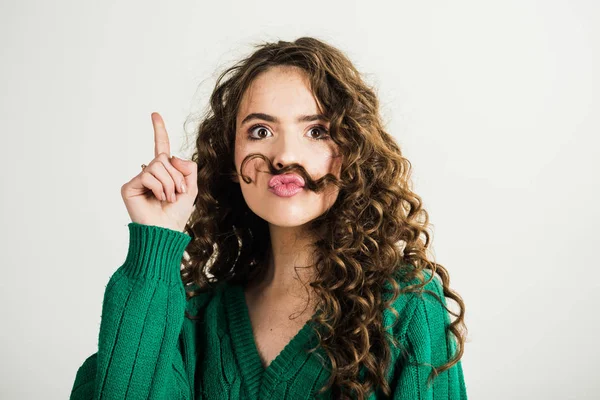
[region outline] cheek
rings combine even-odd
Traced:
[[[264,165],[264,161],[260,158],[256,157],[246,161],[243,171],[241,170],[244,159],[250,154],[257,153],[264,153],[260,150],[252,149],[251,146],[242,145],[240,146],[236,146],[234,152],[234,160],[236,171],[238,174],[238,178],[241,179],[242,171],[244,176],[249,177],[252,181],[249,187],[253,187],[258,184],[258,179],[262,179],[262,173],[268,168]],[[248,184],[243,184],[244,188],[248,190]]]
[[[342,161],[342,157],[338,155],[338,153],[329,149],[328,152],[323,154],[322,157],[319,157],[319,165],[320,169],[324,172],[331,173],[338,177],[339,177],[341,169]]]
[[[332,173],[334,173],[338,178],[340,175],[342,163],[343,160],[341,156],[336,156],[332,158]]]
[[[236,139],[236,143],[234,149],[234,160],[236,168],[239,174],[240,171],[241,164],[245,157],[251,152],[248,148],[249,147],[239,140]],[[246,165],[246,170],[248,167],[248,162]]]

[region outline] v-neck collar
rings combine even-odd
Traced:
[[[270,364],[265,368],[262,364],[255,341],[249,312],[242,284],[233,284],[227,283],[224,291],[225,307],[229,329],[234,349],[235,357],[239,364],[242,376],[248,389],[251,398],[257,398],[264,379],[267,390],[278,379],[290,369],[296,356],[304,352],[307,344],[313,345],[317,342],[308,343],[310,339],[316,339],[313,330],[313,324],[311,320],[307,321],[299,331],[286,345]],[[297,367],[302,366],[301,361]]]

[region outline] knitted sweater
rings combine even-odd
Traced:
[[[215,289],[187,300],[180,274],[181,259],[191,237],[185,233],[156,226],[133,223],[128,224],[130,241],[126,260],[112,275],[105,289],[97,352],[86,359],[77,371],[70,399],[288,399],[331,398],[331,388],[318,398],[315,393],[328,379],[329,358],[320,346],[312,355],[304,352],[317,344],[311,321],[307,322],[268,366],[264,369],[255,343],[243,288],[237,284],[222,282]],[[409,349],[409,360],[441,366],[455,351],[455,339],[448,340],[444,330],[450,320],[448,314],[434,297],[425,293],[421,296],[411,294],[400,295],[393,304],[401,319],[389,332]],[[425,383],[431,367],[403,364],[399,356],[400,350],[392,346],[392,363],[387,373],[394,399],[466,399],[466,391],[461,362],[437,376],[429,388]],[[425,287],[444,299],[441,286],[436,277]],[[391,326],[396,317],[388,309],[384,313],[384,326]],[[369,399],[384,399],[383,393],[378,389]],[[184,316],[184,310],[202,319],[194,321]]]

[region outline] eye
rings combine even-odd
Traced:
[[[258,124],[251,126],[248,130],[248,140],[261,140],[267,137],[265,132],[269,132],[265,125]],[[315,125],[309,129],[309,138],[313,140],[329,140],[330,138],[328,134],[327,135],[328,130],[322,125]],[[315,131],[322,134],[318,137],[314,137],[313,133]],[[255,134],[256,132],[257,136]]]
[[[327,134],[328,130],[323,126],[321,125],[318,125],[311,127],[309,131],[309,135],[311,136],[311,139],[318,140],[326,140],[330,139],[329,135]],[[322,133],[321,137],[316,138],[312,136],[312,132],[315,131],[315,130]]]
[[[261,128],[263,129],[258,129],[257,132],[268,132],[266,127],[262,125],[258,124],[257,125],[253,125],[253,126],[249,128],[248,133],[248,139],[251,140],[261,140],[265,137],[261,135],[259,135],[259,137],[256,137],[252,135],[257,128]]]

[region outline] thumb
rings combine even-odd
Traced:
[[[184,175],[185,180],[188,187],[193,184],[194,186],[196,183],[197,169],[197,165],[195,162],[181,159],[175,156],[171,156],[171,161],[172,165]]]

